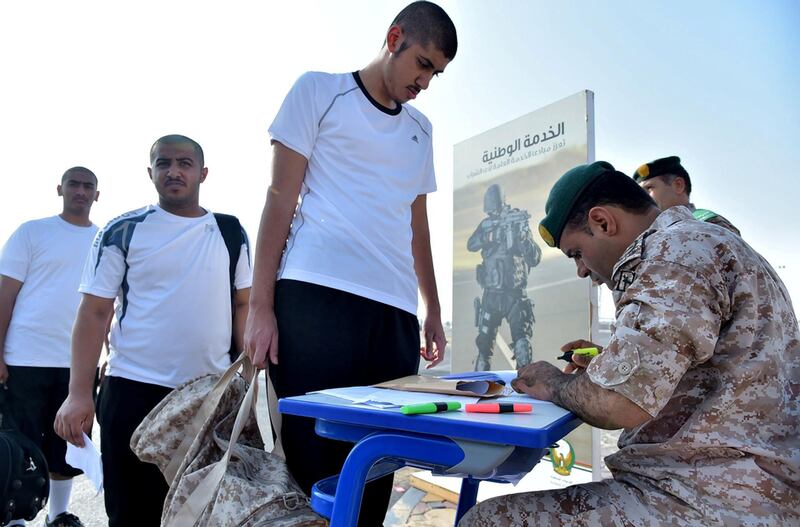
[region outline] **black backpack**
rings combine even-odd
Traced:
[[[227,249],[229,257],[229,279],[231,295],[231,303],[232,315],[235,308],[233,302],[235,291],[235,270],[240,257],[241,247],[246,241],[244,232],[239,221],[235,216],[218,213],[214,213],[215,219],[219,228]],[[232,364],[238,358],[241,350],[236,349],[232,333],[231,338],[231,346],[229,350],[229,354]]]
[[[41,450],[29,439],[18,430],[8,415],[6,400],[6,390],[0,387],[0,525],[5,525],[15,519],[33,520],[39,511],[45,506],[49,493],[49,480],[47,463]]]

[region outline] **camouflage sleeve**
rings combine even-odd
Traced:
[[[741,236],[740,231],[729,221],[721,215],[715,215],[715,216],[707,220],[710,223],[718,225],[729,230],[737,235]]]
[[[614,332],[607,348],[589,364],[587,372],[594,383],[618,393],[635,403],[652,416],[656,416],[669,400],[681,379],[688,369],[709,359],[713,353],[726,307],[727,297],[723,284],[713,284],[708,275],[678,264],[666,261],[643,261],[636,270],[638,277],[628,288],[619,301]]]

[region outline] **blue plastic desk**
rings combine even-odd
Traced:
[[[435,471],[452,467],[463,460],[464,452],[452,439],[458,439],[495,444],[509,445],[544,450],[581,424],[580,419],[549,404],[535,405],[532,414],[470,414],[459,412],[406,416],[397,409],[382,410],[353,405],[342,399],[320,394],[308,395],[279,399],[278,410],[286,414],[316,418],[316,433],[323,437],[356,443],[346,460],[339,476],[325,479],[316,485],[312,503],[328,496],[332,500],[331,527],[350,527],[356,525],[365,482],[408,465]],[[476,502],[479,480],[464,477],[456,517],[456,523]]]

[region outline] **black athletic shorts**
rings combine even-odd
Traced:
[[[366,386],[417,373],[419,365],[420,329],[416,315],[373,300],[335,289],[300,281],[281,279],[276,283],[275,308],[279,334],[279,361],[277,365],[270,364],[268,371],[278,398],[304,394],[310,391],[347,386]],[[306,417],[283,415],[280,433],[289,470],[305,493],[310,493],[313,483],[340,472],[343,463],[353,445],[346,442],[322,438],[315,433],[315,420]],[[359,527],[373,527],[382,525],[390,498],[393,477],[389,475],[369,483],[365,486],[358,523]]]
[[[42,451],[47,461],[50,472],[73,478],[83,472],[67,464],[65,460],[66,450],[66,442],[54,433],[54,419],[61,405],[68,395],[70,368],[15,366],[8,365],[9,377],[6,384],[8,391],[8,401],[12,419],[21,432],[33,441]]]
[[[97,417],[100,424],[101,445],[104,479],[104,497],[109,527],[143,527],[159,525],[165,498],[169,488],[157,465],[140,461],[130,448],[130,440],[134,431],[151,410],[172,390],[167,387],[140,382],[113,376],[105,376],[97,404]]]

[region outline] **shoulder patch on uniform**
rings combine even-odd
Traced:
[[[628,287],[636,280],[636,272],[629,270],[625,271],[620,271],[618,274],[614,289],[616,291],[622,292],[626,291]]]

